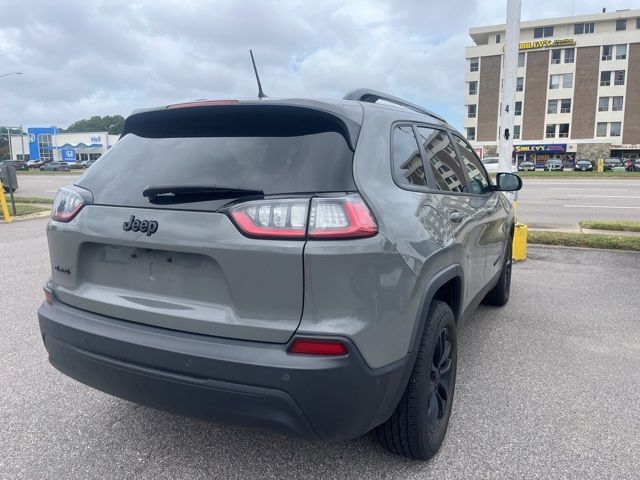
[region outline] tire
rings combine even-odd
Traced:
[[[436,454],[444,439],[449,421],[455,386],[457,358],[457,341],[455,319],[450,307],[444,302],[435,300],[430,306],[415,363],[407,386],[399,403],[390,418],[375,430],[381,444],[391,452],[417,460],[428,460]]]
[[[498,282],[492,290],[488,292],[484,299],[482,301],[483,304],[494,306],[503,306],[508,302],[510,294],[510,290],[512,267],[513,262],[512,255],[512,238],[508,236],[509,242],[507,249],[507,254],[504,260],[502,270]]]

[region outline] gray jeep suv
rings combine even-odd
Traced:
[[[38,315],[43,339],[52,365],[70,377],[105,392],[148,406],[228,424],[261,428],[301,438],[329,440],[355,438],[375,429],[382,443],[392,451],[420,460],[434,456],[444,438],[453,401],[457,353],[456,330],[478,303],[505,305],[509,297],[514,218],[509,201],[499,190],[519,190],[522,181],[512,173],[499,174],[494,185],[470,145],[439,116],[400,99],[369,90],[357,90],[338,101],[302,100],[205,101],[134,112],[127,120],[120,141],[72,186],[59,190],[47,229],[52,271]]]

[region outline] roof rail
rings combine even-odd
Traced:
[[[443,122],[447,123],[445,119],[441,116],[419,106],[415,104],[391,95],[371,89],[362,88],[349,91],[342,99],[374,103],[378,100],[382,100],[411,109],[419,113],[427,115]]]

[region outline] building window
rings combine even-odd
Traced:
[[[475,127],[467,127],[466,130],[466,136],[467,140],[474,141],[475,139],[475,133],[476,131]]]
[[[476,118],[476,105],[474,104],[466,106],[468,110],[467,114],[468,118]]]
[[[598,107],[598,111],[608,111],[609,109],[609,97],[600,97],[599,100]]]
[[[552,37],[553,35],[553,29],[552,25],[547,27],[543,27],[535,28],[534,31],[534,38],[539,38]]]
[[[556,134],[556,125],[554,124],[548,124],[546,127],[546,133],[545,137],[548,138],[555,138]]]
[[[626,19],[620,19],[616,20],[616,31],[622,31],[626,30],[626,26],[627,22]]]
[[[558,74],[554,74],[556,75],[550,75],[549,85],[549,89],[559,89],[560,87],[561,79],[562,75]]]
[[[560,111],[560,113],[570,113],[571,111],[571,99],[563,99],[559,102],[561,102]]]
[[[513,135],[513,139],[520,139],[521,127],[520,125],[514,125]]]
[[[609,86],[611,83],[611,73],[613,72],[607,71],[602,71],[600,77],[600,86]]]
[[[614,85],[624,85],[625,83],[625,71],[623,70],[619,70],[614,72]]]
[[[501,42],[501,34],[496,34],[495,37],[495,43],[498,44]]]
[[[610,125],[610,136],[613,137],[619,137],[621,134],[621,122],[611,122]]]
[[[627,58],[627,46],[626,44],[616,45],[616,60],[622,60]]]
[[[607,133],[607,123],[605,122],[598,122],[597,124],[596,137],[606,137]]]
[[[518,116],[522,115],[522,101],[516,101],[515,104],[514,115],[516,116]]]
[[[623,97],[621,96],[614,96],[613,99],[612,107],[612,111],[622,111],[623,109]]]
[[[613,46],[609,45],[604,45],[602,48],[602,53],[601,60],[605,61],[613,59],[612,58],[612,54]]]
[[[594,33],[595,27],[594,29],[595,25],[594,23],[579,23],[574,25],[574,34],[587,34]]]
[[[524,87],[524,78],[522,77],[517,77],[516,86],[516,92],[520,92],[523,91]]]
[[[479,69],[479,61],[478,57],[474,57],[469,59],[469,64],[470,72],[477,72]]]
[[[548,103],[547,114],[555,114],[557,113],[558,101],[559,100],[548,100]]]
[[[560,64],[561,62],[561,55],[562,51],[559,49],[555,49],[557,50],[552,50],[551,60],[551,64]]]
[[[471,95],[477,95],[477,86],[478,82],[476,81],[470,81],[469,84],[468,94]]]
[[[640,29],[640,17],[636,19],[636,29]]]
[[[559,130],[558,137],[564,138],[568,138],[569,134],[569,124],[559,124]]]
[[[563,74],[563,88],[572,88],[573,84],[573,73],[567,73]]]
[[[525,59],[526,53],[524,52],[520,52],[518,55],[518,67],[524,67],[525,65]]]
[[[565,54],[564,59],[564,63],[574,63],[575,59],[575,52],[574,48],[569,48],[564,50]]]

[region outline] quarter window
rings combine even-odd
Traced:
[[[409,125],[395,128],[393,139],[393,164],[397,180],[401,183],[407,185],[420,186],[427,187],[424,167],[417,142],[412,129]]]
[[[459,150],[461,158],[469,179],[469,193],[482,194],[489,190],[489,181],[486,176],[483,168],[475,153],[464,140],[456,135],[453,136]]]
[[[448,135],[445,131],[440,130],[427,127],[418,127],[419,141],[422,142],[426,157],[425,162],[431,168],[439,190],[455,192],[465,192],[466,188],[463,171]]]

